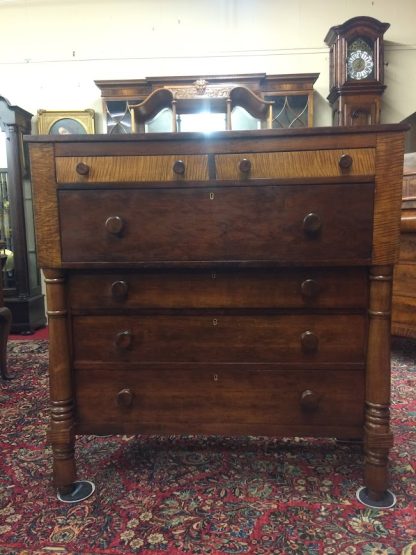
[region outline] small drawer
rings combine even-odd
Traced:
[[[146,271],[136,272],[71,272],[69,279],[69,301],[71,309],[77,311],[123,309],[133,309],[240,308],[325,308],[332,309],[365,308],[367,304],[367,271],[363,268],[318,269],[307,268],[294,270],[282,269],[243,269],[232,271],[214,269],[202,271],[187,271],[167,270],[163,272]]]
[[[316,370],[309,372],[297,372],[261,371],[255,365],[235,366],[202,366],[196,373],[178,365],[165,370],[161,367],[143,368],[139,371],[91,369],[74,372],[76,399],[76,414],[79,430],[84,433],[130,433],[146,432],[175,433],[231,433],[244,434],[251,433],[277,435],[282,431],[287,434],[316,435],[317,430],[320,436],[337,434],[342,435],[343,431],[363,426],[364,389],[364,376],[362,372],[342,371],[335,373]]]
[[[362,149],[328,150],[286,152],[250,153],[216,155],[216,175],[218,180],[233,180],[279,178],[302,178],[350,176],[358,176],[362,175],[371,176],[375,174],[375,149],[369,148]]]
[[[62,239],[62,263],[95,263],[101,267],[106,263],[182,263],[206,261],[249,262],[264,264],[267,260],[282,266],[289,264],[307,265],[366,265],[371,259],[372,240],[373,184],[333,185],[262,186],[145,188],[137,189],[95,189],[59,190],[58,197]]]
[[[367,320],[364,316],[343,314],[333,315],[305,314],[271,315],[228,315],[211,313],[207,315],[153,315],[123,316],[119,315],[73,316],[74,359],[76,363],[105,361],[111,364],[121,362],[129,364],[185,362],[190,363],[279,363],[299,365],[303,364],[334,363],[334,367],[340,364],[358,364],[364,362]]]
[[[158,156],[118,156],[84,157],[56,157],[56,178],[58,183],[96,183],[129,182],[176,181],[180,180],[199,181],[208,179],[208,157],[204,155],[186,155],[180,156],[168,155]]]

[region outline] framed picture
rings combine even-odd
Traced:
[[[37,113],[37,125],[39,134],[48,135],[84,134],[92,134],[95,132],[94,117],[95,112],[91,109],[80,111],[49,111],[40,109]]]

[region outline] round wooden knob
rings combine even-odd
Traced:
[[[76,166],[76,172],[80,175],[81,175],[85,176],[89,174],[90,169],[89,165],[86,164],[82,162],[79,162]]]
[[[315,213],[309,213],[304,217],[303,224],[303,231],[309,235],[315,235],[319,233],[321,229],[322,225],[322,223],[320,217]]]
[[[108,233],[112,234],[113,235],[120,235],[122,232],[124,227],[124,223],[121,217],[117,216],[111,216],[109,217],[108,217],[105,223],[105,227]]]
[[[351,156],[347,154],[342,154],[339,160],[339,165],[341,169],[345,170],[351,168],[353,161],[353,160]]]
[[[118,349],[125,350],[129,349],[131,347],[132,341],[132,334],[129,330],[125,330],[116,334],[115,341],[114,340],[115,345]]]
[[[239,168],[240,172],[247,174],[251,171],[251,165],[252,167],[251,161],[245,158],[239,162]]]
[[[131,407],[134,398],[134,394],[130,389],[126,388],[118,392],[116,399],[117,405],[121,408],[127,408]]]
[[[184,175],[185,171],[185,163],[181,160],[176,160],[174,163],[173,168],[173,172],[178,175]]]
[[[111,288],[111,293],[114,300],[118,301],[122,301],[126,299],[128,294],[128,284],[124,281],[119,280],[121,281],[116,281],[112,283]]]
[[[318,348],[319,344],[319,340],[316,334],[309,330],[301,334],[301,338],[300,338],[302,349],[305,352],[309,353],[316,352]]]
[[[312,279],[305,279],[301,284],[301,291],[303,296],[309,298],[313,298],[319,295],[320,289],[318,282]]]
[[[319,405],[319,398],[318,394],[310,390],[306,390],[302,392],[300,402],[301,406],[303,409],[312,411],[317,409]]]

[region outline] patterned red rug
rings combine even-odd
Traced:
[[[229,555],[245,554],[322,555],[414,555],[416,551],[415,471],[416,451],[414,384],[415,377],[416,342],[395,339],[393,355],[393,424],[396,443],[391,455],[392,489],[399,499],[396,508],[378,511],[365,508],[356,501],[355,493],[362,481],[362,456],[358,447],[340,446],[330,440],[284,440],[256,437],[232,438],[200,437],[81,437],[78,443],[77,456],[79,476],[94,481],[97,491],[88,500],[73,506],[59,503],[51,487],[51,453],[44,441],[47,420],[47,341],[13,341],[9,343],[9,367],[18,373],[14,381],[0,383],[0,555],[52,554]]]

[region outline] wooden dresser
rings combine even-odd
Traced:
[[[407,153],[404,157],[403,194],[402,202],[401,219],[400,253],[398,263],[395,268],[394,277],[392,319],[392,334],[416,339],[416,153]]]
[[[393,441],[389,423],[390,379],[390,312],[393,264],[398,256],[404,125],[358,128],[320,128],[203,134],[186,133],[110,136],[29,137],[39,260],[46,277],[50,332],[51,441],[54,457],[54,484],[62,493],[70,490],[76,477],[74,458],[75,434],[245,434],[363,438],[365,447],[365,483],[370,499],[382,500],[388,484],[388,453]]]

